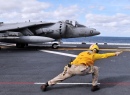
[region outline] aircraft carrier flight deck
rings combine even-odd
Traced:
[[[41,45],[38,46],[34,45],[30,45],[29,47],[22,49],[18,49],[12,44],[2,45],[1,43],[0,58],[0,95],[129,95],[130,91],[130,61],[129,63],[130,57],[130,46],[128,45],[115,45],[99,44],[100,52],[100,53],[111,52],[120,51],[124,51],[121,55],[100,60],[96,61],[95,64],[96,66],[100,67],[99,71],[99,84],[101,89],[100,90],[95,92],[91,92],[91,87],[92,75],[80,76],[75,76],[64,81],[59,84],[53,86],[48,88],[49,89],[45,92],[41,92],[40,86],[57,75],[63,71],[64,66],[68,64],[74,57],[73,55],[77,55],[81,52],[85,50],[87,50],[90,45],[89,44],[75,45],[69,45],[63,46],[58,49],[52,49],[49,47],[45,47]]]

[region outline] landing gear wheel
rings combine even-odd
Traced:
[[[53,49],[58,49],[59,47],[57,43],[53,43],[52,46]]]

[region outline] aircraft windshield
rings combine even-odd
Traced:
[[[87,27],[83,25],[78,23],[79,22],[75,21],[71,20],[73,21],[67,20],[65,22],[75,27]]]
[[[66,20],[66,23],[68,23],[74,26],[76,26],[77,22],[78,21],[72,21]]]

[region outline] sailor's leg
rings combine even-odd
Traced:
[[[97,84],[98,82],[99,70],[97,66],[95,66],[93,67],[92,80],[92,87],[91,91],[96,91],[100,89],[100,88]]]
[[[60,82],[74,75],[70,72],[69,68],[68,67],[66,71],[64,68],[64,71],[60,74],[47,82],[47,83],[42,85],[41,88],[42,91],[46,91],[47,87],[50,86],[55,85],[55,84]]]
[[[95,86],[97,85],[98,81],[99,70],[97,66],[95,66],[93,67],[92,80],[92,85]]]
[[[57,83],[58,83],[72,76],[72,74],[68,72],[67,71],[65,75],[63,71],[62,73],[57,76],[49,81],[48,80],[48,84],[49,86],[54,85]]]

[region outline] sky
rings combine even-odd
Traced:
[[[8,23],[17,22],[32,21],[32,22],[36,21],[55,22],[62,20],[75,20],[84,25],[88,27],[94,28],[99,31],[101,32],[100,36],[105,36],[124,37],[130,37],[130,0],[0,0],[0,22]]]

